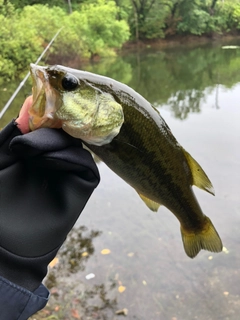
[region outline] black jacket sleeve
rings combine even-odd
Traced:
[[[94,189],[99,182],[99,173],[90,153],[82,147],[80,140],[74,139],[61,130],[44,128],[24,135],[23,136],[13,121],[1,131],[0,136],[0,258],[0,276],[29,292],[36,292],[47,272],[47,266],[54,257],[85,206]],[[8,318],[2,318],[2,310],[3,304],[0,299],[0,320]],[[0,282],[1,290],[7,285],[5,281]]]

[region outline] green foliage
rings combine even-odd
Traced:
[[[11,1],[5,0],[0,0],[0,15],[6,16],[10,16],[9,17],[13,15],[14,11],[14,7],[12,3],[9,2]]]
[[[120,48],[125,41],[129,39],[129,29],[127,23],[123,20],[117,20],[118,9],[113,1],[106,2],[103,0],[99,0],[95,3],[83,4],[80,11],[75,11],[70,15],[65,16],[61,23],[64,27],[58,38],[54,47],[55,53],[74,57],[75,56],[81,56],[83,59],[88,57],[92,58],[96,55],[104,56],[113,55],[115,48]]]
[[[128,21],[132,36],[136,38],[143,39],[149,38],[151,39],[163,37],[176,34],[191,34],[198,35],[228,32],[240,27],[238,27],[240,19],[239,7],[240,5],[238,0],[225,0],[224,2],[219,0],[129,0],[131,7],[130,13],[128,16]],[[125,0],[118,0],[121,1],[120,6]]]
[[[219,2],[217,6],[216,7],[215,15],[216,19],[215,22],[216,28],[222,32],[228,32],[236,30],[238,23],[237,19],[237,15],[234,16],[234,12],[239,6],[239,5],[238,1],[231,0],[227,0],[223,2]],[[239,16],[238,19],[239,21]]]
[[[66,15],[63,9],[59,7],[48,7],[48,5],[42,5],[38,4],[38,5],[29,6],[25,6],[23,10],[19,16],[19,24],[21,28],[25,30],[30,28],[34,34],[41,40],[44,46],[44,42],[49,42],[58,29],[62,27],[62,23]]]
[[[134,36],[138,39],[148,39],[163,38],[164,36],[165,20],[167,16],[168,11],[163,0],[131,0],[130,2],[131,6],[131,10],[128,16],[128,22],[130,27],[131,33]]]
[[[176,21],[176,31],[180,33],[199,35],[205,34],[218,33],[224,33],[235,30],[237,28],[240,21],[240,5],[238,0],[227,0],[223,1],[215,0],[174,0],[169,4],[170,12],[170,21]]]
[[[60,54],[70,53],[73,57],[76,51],[80,55],[86,57],[93,57],[96,55],[108,55],[113,52],[110,47],[118,47],[129,38],[128,24],[132,39],[154,39],[163,38],[169,35],[180,34],[189,34],[198,35],[218,33],[226,33],[240,29],[240,4],[238,0],[126,0],[86,0],[55,0],[49,1],[45,11],[38,8],[47,2],[43,0],[10,0],[15,7],[25,11],[25,6],[37,7],[40,12],[45,13],[50,22],[47,29],[45,29],[48,19],[42,19],[43,24],[41,34],[46,30],[51,29],[57,25],[65,25],[66,30],[61,34],[65,35],[58,41],[59,45],[58,49]],[[33,16],[38,22],[31,21],[39,27],[39,17],[42,18],[41,14]],[[61,14],[58,17],[59,7],[65,15],[59,24]],[[71,7],[73,11],[73,17],[70,18],[65,14],[70,12]],[[53,33],[49,32],[44,38],[48,38]],[[117,37],[112,36],[113,29]],[[82,24],[77,20],[82,19]],[[65,41],[69,36],[69,42]],[[76,40],[78,36],[80,40]],[[51,10],[56,10],[56,13]]]
[[[39,5],[25,6],[22,11],[15,10],[12,4],[8,2],[8,6],[3,6],[3,0],[0,0],[0,38],[1,42],[0,53],[0,75],[10,79],[18,75],[22,70],[26,70],[29,63],[34,62],[52,38],[59,28],[64,27],[50,51],[52,54],[65,55],[69,58],[79,56],[82,58],[88,58],[97,55],[105,56],[114,54],[114,49],[119,47],[129,38],[129,28],[125,21],[116,19],[118,13],[118,9],[113,1],[108,1],[100,0],[95,3],[84,4],[79,11],[75,11],[70,15],[65,12],[65,10],[59,7],[50,7],[38,4]]]
[[[232,20],[233,20],[235,24],[237,29],[240,29],[240,3],[236,3],[234,7],[233,6],[232,16]]]
[[[55,6],[66,7],[66,1],[64,0],[52,0],[47,2],[46,0],[10,0],[12,4],[13,4],[15,8],[19,8],[22,9],[26,6],[30,5],[30,6],[38,4],[46,5],[46,3],[50,6]]]
[[[164,30],[166,25],[165,21],[168,14],[168,8],[160,2],[156,1],[152,1],[152,6],[147,16],[142,24],[139,25],[139,28],[140,38],[155,39],[159,38],[163,38],[165,37]]]
[[[118,9],[113,1],[98,0],[96,3],[91,3],[82,5],[80,13],[80,19],[78,24],[80,28],[84,29],[84,38],[82,38],[85,45],[88,49],[92,57],[96,54],[106,55],[107,49],[120,47],[129,37],[129,30],[128,26],[126,22],[122,20],[117,20]],[[83,22],[82,18],[85,18],[84,23]]]
[[[239,32],[240,26],[240,5],[239,0],[121,0],[70,0],[71,6],[67,0],[54,0],[45,5],[46,1],[42,0],[0,0],[0,39],[1,43],[0,52],[0,75],[12,78],[19,74],[22,70],[26,70],[28,63],[34,62],[52,38],[59,28],[64,27],[50,50],[51,57],[60,57],[64,62],[64,57],[71,59],[90,59],[99,56],[114,56],[116,48],[120,48],[129,38],[136,39],[157,39],[176,34],[210,35],[216,33]],[[69,15],[70,6],[74,11]]]
[[[211,18],[210,14],[203,10],[199,9],[193,9],[190,16],[188,13],[184,18],[178,25],[178,29],[180,32],[189,33],[196,35],[201,35],[204,33],[208,32],[210,28],[209,27],[211,24],[212,16]]]
[[[13,9],[10,5],[5,12],[1,11],[3,14],[0,15],[0,39],[1,43],[0,52],[0,73],[2,77],[14,78],[16,76],[23,70],[26,69],[26,65],[34,61],[36,57],[41,51],[41,46],[33,29],[27,28],[21,28],[19,25],[19,17],[17,13]]]

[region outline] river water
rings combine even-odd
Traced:
[[[109,76],[125,83],[132,87],[157,107],[179,142],[201,165],[214,185],[216,197],[194,187],[194,191],[205,214],[211,218],[222,239],[224,247],[223,252],[217,254],[201,251],[195,259],[189,259],[184,252],[178,222],[171,212],[162,206],[156,214],[150,211],[132,188],[107,168],[103,163],[98,163],[102,181],[91,198],[76,225],[75,230],[59,255],[59,262],[49,271],[53,279],[48,280],[49,287],[53,287],[53,301],[61,309],[55,309],[56,319],[77,319],[77,312],[85,319],[121,319],[125,316],[116,315],[115,311],[125,308],[129,311],[126,319],[137,320],[221,320],[238,320],[240,316],[240,150],[240,50],[223,50],[220,45],[208,45],[189,49],[181,47],[173,49],[158,50],[150,48],[139,53],[134,52],[122,57],[107,59],[84,69]],[[28,85],[2,120],[1,127],[15,115],[29,89]],[[13,85],[1,87],[2,102],[6,101]],[[71,306],[65,301],[71,299]]]

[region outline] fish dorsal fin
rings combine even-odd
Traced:
[[[160,204],[150,199],[143,195],[138,192],[138,193],[140,197],[148,207],[151,210],[155,212],[157,212],[159,207],[160,207]]]
[[[190,167],[193,179],[193,184],[201,189],[202,189],[208,192],[213,195],[215,195],[214,189],[211,182],[210,181],[206,174],[201,167],[197,162],[197,161],[193,159],[191,155],[185,150],[183,149],[184,154],[189,166]]]

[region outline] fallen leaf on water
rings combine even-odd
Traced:
[[[112,252],[108,249],[103,249],[101,252],[101,254],[106,255],[111,253]]]
[[[84,252],[80,255],[82,255],[82,257],[84,257],[88,256],[88,252],[84,251],[86,252]]]
[[[118,287],[118,291],[121,293],[125,291],[126,289],[126,287],[121,285]]]
[[[133,257],[135,255],[133,254],[135,253],[131,252],[127,254],[129,258],[130,257]]]
[[[49,267],[52,268],[59,262],[59,260],[56,256],[49,264]]]
[[[126,308],[124,308],[115,312],[116,315],[122,315],[126,316],[128,313],[128,309]]]
[[[72,317],[76,319],[80,319],[80,316],[78,310],[74,309],[72,309],[71,312]]]

